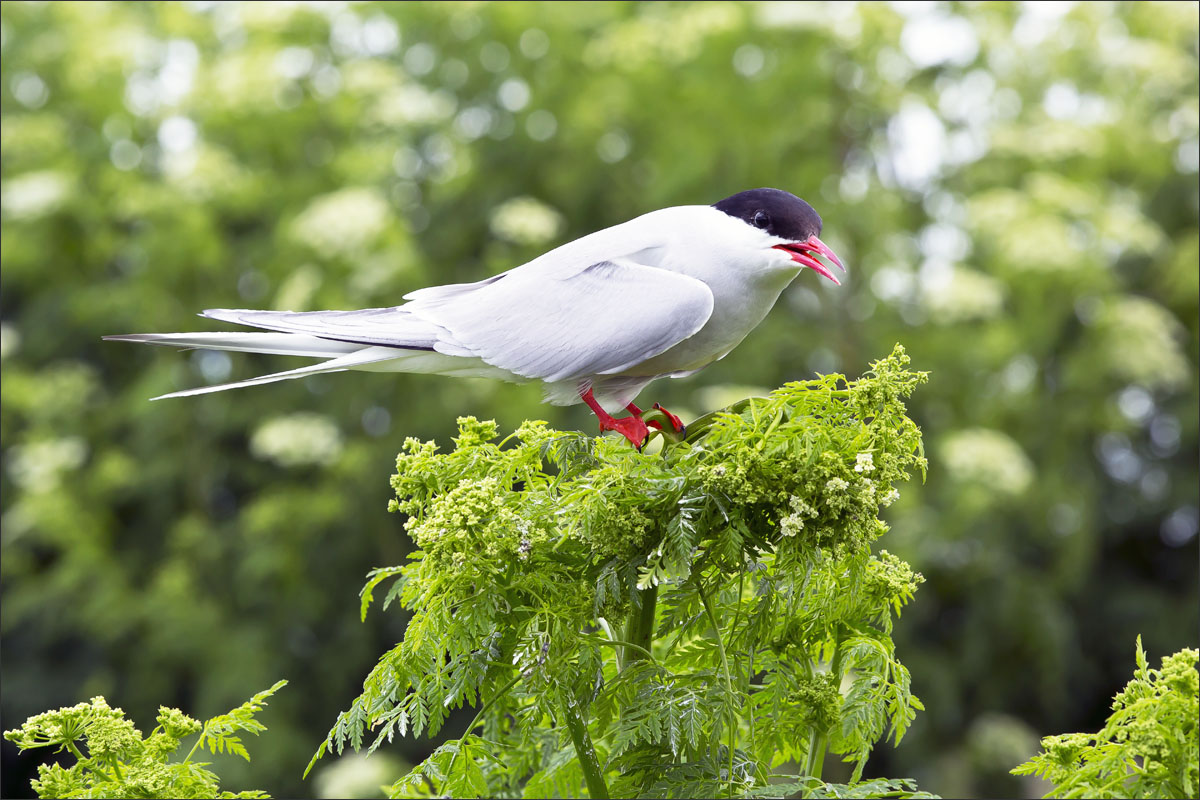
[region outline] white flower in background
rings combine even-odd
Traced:
[[[936,323],[946,324],[992,318],[1001,312],[1005,298],[1003,285],[994,278],[977,271],[953,267],[944,278],[922,283],[922,301]]]
[[[1178,319],[1166,308],[1146,298],[1127,296],[1110,301],[1101,308],[1093,323],[1095,333],[1093,341],[1100,349],[1108,374],[1130,383],[1152,388],[1175,389],[1185,385],[1192,375],[1192,368],[1179,342],[1185,330]]]
[[[165,178],[192,198],[202,200],[217,197],[233,198],[246,192],[255,180],[249,171],[244,167],[226,150],[201,139],[195,143],[194,147],[180,157],[164,157],[162,164]]]
[[[378,189],[371,187],[350,187],[317,197],[293,220],[289,231],[292,238],[311,247],[326,258],[339,255],[352,256],[366,251],[393,221],[391,210],[386,199]]]
[[[283,281],[274,297],[273,306],[276,310],[300,310],[309,308],[313,297],[321,285],[321,273],[312,263],[305,263],[294,269]]]
[[[880,500],[880,506],[887,507],[893,504],[900,496],[900,492],[894,488],[886,492]]]
[[[67,175],[56,171],[47,170],[22,174],[6,181],[0,191],[0,204],[6,217],[17,219],[32,219],[46,215],[58,209],[69,196],[72,186],[72,182]]]
[[[700,3],[682,7],[674,12],[639,15],[609,26],[591,37],[583,53],[584,63],[592,69],[628,68],[651,62],[678,65],[697,57],[703,50],[709,38],[738,27],[741,19],[740,10],[731,5],[716,3]]]
[[[363,753],[347,752],[314,772],[315,796],[322,798],[368,797],[374,795],[380,785],[389,784],[399,775],[407,771],[408,766],[383,751],[373,754],[369,758]]]
[[[947,472],[956,480],[977,483],[999,493],[1014,495],[1022,493],[1032,483],[1034,472],[1031,462],[1019,444],[1004,433],[992,429],[976,428],[957,431],[945,437],[939,451]]]
[[[5,323],[0,323],[0,361],[4,360],[16,353],[19,347],[21,338],[19,330],[15,326]]]
[[[864,477],[860,482],[861,493],[863,501],[867,503],[874,503],[876,500],[876,486],[875,482]]]
[[[415,83],[403,83],[380,93],[376,102],[365,111],[368,120],[387,126],[394,126],[439,123],[453,116],[458,102],[454,94],[442,89],[431,91]]]
[[[12,447],[8,459],[8,472],[14,483],[23,489],[33,492],[44,492],[56,489],[61,484],[62,473],[80,467],[84,462],[88,453],[87,445],[82,438],[73,436],[49,440],[38,441]]]
[[[224,110],[274,108],[278,91],[288,82],[274,69],[275,51],[267,48],[230,48],[205,63],[207,68],[200,76],[198,89],[208,102]],[[146,114],[156,111],[161,103],[155,82],[133,94],[132,102]],[[277,4],[249,4],[262,8]]]
[[[270,461],[285,467],[328,463],[336,459],[342,449],[342,440],[338,429],[332,420],[323,415],[302,412],[270,419],[258,427],[252,435],[250,446],[251,452],[260,459]]]
[[[542,244],[554,238],[562,228],[563,220],[561,214],[549,206],[531,197],[523,196],[510,199],[495,209],[491,217],[490,226],[492,231],[496,236],[517,244],[530,245]]]
[[[874,471],[875,467],[873,463],[873,454],[869,452],[865,452],[857,454],[854,471],[860,473],[868,473]]]

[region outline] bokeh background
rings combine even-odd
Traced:
[[[803,274],[736,354],[687,381],[661,381],[644,396],[691,415],[817,372],[860,373],[899,340],[932,378],[911,403],[931,458],[928,483],[911,485],[887,514],[893,530],[880,544],[914,563],[928,579],[896,630],[899,651],[927,708],[900,747],[880,746],[868,774],[915,777],[923,788],[949,796],[1014,796],[1036,790],[1006,775],[1048,733],[1100,727],[1111,696],[1129,677],[1139,632],[1153,659],[1198,642],[1198,156],[1197,3],[1170,3],[43,3],[5,2],[0,12],[2,219],[2,718],[7,729],[33,713],[103,694],[148,730],[159,703],[206,717],[285,677],[291,682],[263,715],[271,731],[249,744],[254,761],[220,760],[226,789],[263,788],[278,796],[336,795],[389,780],[431,744],[400,741],[367,762],[327,760],[317,779],[299,780],[306,762],[375,659],[404,629],[395,611],[358,621],[357,591],[370,567],[399,563],[409,546],[399,518],[385,512],[394,457],[404,436],[447,440],[460,413],[496,419],[508,430],[529,416],[591,431],[587,411],[540,406],[539,389],[434,377],[347,373],[183,400],[147,403],[154,394],[299,366],[283,357],[173,351],[100,341],[102,334],[224,328],[192,316],[205,307],[320,309],[395,305],[409,289],[494,275],[564,241],[666,205],[710,203],[747,187],[778,186],[809,199],[826,220],[823,237],[851,268],[842,288]],[[27,796],[36,761],[3,744],[3,797]]]

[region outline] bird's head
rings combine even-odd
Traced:
[[[833,251],[818,238],[822,227],[821,218],[807,202],[785,191],[769,188],[761,188],[741,192],[720,201],[713,206],[728,215],[740,220],[760,232],[764,246],[779,252],[777,256],[813,269],[836,284],[841,283],[828,266],[816,257],[823,256],[831,264],[844,272],[845,268]]]

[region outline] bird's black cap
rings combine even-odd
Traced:
[[[771,188],[761,188],[740,192],[715,203],[713,207],[754,227],[761,229],[770,234],[789,241],[799,242],[820,234],[822,226],[821,218],[807,202],[788,192]]]

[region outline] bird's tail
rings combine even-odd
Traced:
[[[104,340],[137,342],[186,348],[198,348],[246,352],[326,358],[354,352],[362,349],[362,345],[300,334],[285,333],[194,332],[186,333],[133,334],[103,336]]]
[[[347,370],[397,358],[403,352],[394,348],[378,346],[366,346],[302,335],[282,333],[174,333],[170,334],[139,334],[104,336],[104,340],[131,341],[188,348],[198,348],[314,357],[328,359],[318,364],[235,382],[170,393],[151,399],[156,400],[177,397],[184,397],[298,378],[314,374]]]

